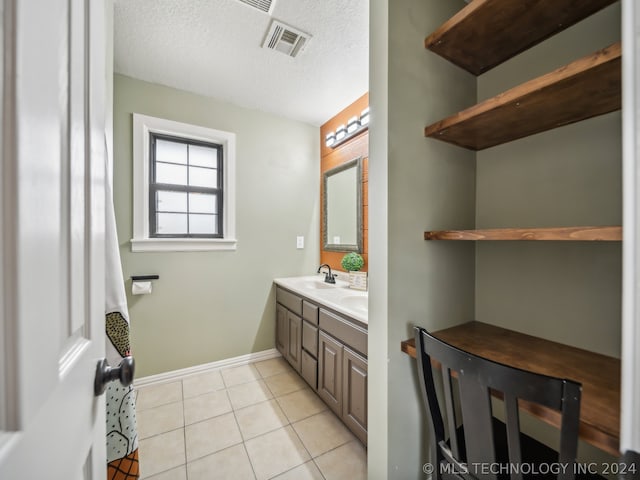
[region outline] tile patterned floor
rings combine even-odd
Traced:
[[[139,446],[142,480],[210,480],[214,479],[253,480],[359,480],[367,477],[365,448],[281,357],[260,362],[187,377],[174,382],[139,388],[137,399],[137,416],[140,442]]]

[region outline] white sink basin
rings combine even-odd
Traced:
[[[309,281],[302,282],[301,285],[303,288],[316,289],[335,289],[337,285],[323,282],[319,280],[307,280]]]
[[[342,297],[338,300],[338,303],[344,305],[345,308],[347,308],[368,313],[368,297],[359,295],[349,295]]]

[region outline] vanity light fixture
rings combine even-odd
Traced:
[[[336,137],[334,132],[330,132],[330,133],[326,135],[325,140],[325,144],[327,147],[331,147],[335,144],[336,140]]]
[[[348,120],[346,129],[348,134],[351,134],[355,132],[359,128],[360,124],[359,120],[357,116],[353,116]]]
[[[360,117],[360,125],[363,126],[368,125],[369,121],[369,107],[368,107],[362,111]]]
[[[337,127],[336,132],[329,132],[325,137],[325,147],[335,148],[342,143],[357,135],[362,131],[368,128],[369,120],[369,107],[368,107],[362,111],[360,117],[354,116],[349,119],[346,126],[343,124]]]
[[[339,126],[336,130],[336,142],[339,142],[345,138],[347,134],[347,130],[344,124]]]

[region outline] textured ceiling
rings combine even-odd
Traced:
[[[368,90],[368,20],[369,0],[275,0],[270,15],[235,0],[115,0],[115,71],[124,75],[224,100],[244,107],[273,113],[319,126]],[[303,51],[295,58],[261,47],[272,17],[313,36]]]

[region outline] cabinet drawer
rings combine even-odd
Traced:
[[[321,308],[319,315],[319,323],[320,329],[325,331],[339,340],[339,341],[366,356],[368,352],[367,345],[367,338],[368,332],[360,327],[353,324],[333,313],[325,310]]]
[[[302,317],[306,320],[314,324],[314,325],[318,325],[318,315],[319,307],[309,302],[303,300],[303,310]]]
[[[302,299],[294,294],[283,289],[278,287],[276,291],[276,298],[277,302],[284,306],[291,311],[296,314],[300,316],[302,315]]]
[[[302,327],[302,346],[310,355],[317,359],[318,345],[318,328],[312,325],[304,319]]]
[[[305,351],[303,349],[301,357],[301,374],[305,381],[315,390],[317,390],[317,381],[318,363],[316,359],[315,359]]]

